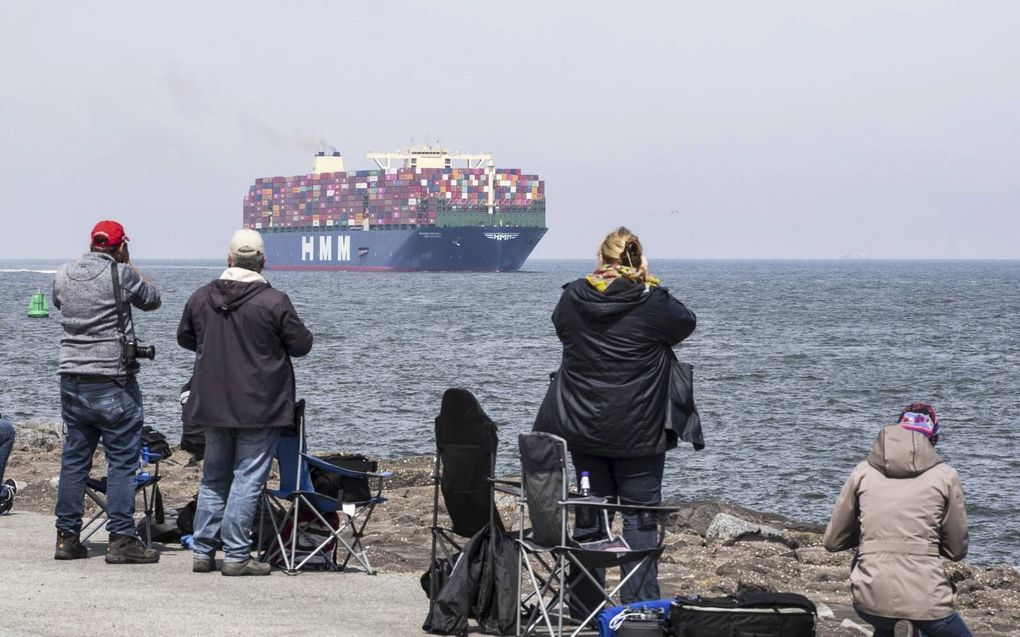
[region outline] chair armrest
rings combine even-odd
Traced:
[[[644,511],[660,513],[671,513],[679,511],[679,508],[647,505],[632,505],[611,503],[602,498],[591,496],[585,498],[578,496],[559,501],[559,505],[600,508],[612,511],[627,512],[637,512]]]
[[[520,482],[488,477],[487,480],[495,485],[495,490],[508,495],[519,496],[523,494]]]
[[[325,471],[347,477],[358,478],[388,478],[393,475],[391,471],[373,472],[361,472],[339,467],[317,457],[300,451],[300,456],[310,465]]]
[[[579,506],[601,508],[606,508],[611,505],[606,498],[598,496],[582,496],[574,494],[568,494],[567,500],[561,500],[557,504],[569,506]]]

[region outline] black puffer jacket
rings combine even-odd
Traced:
[[[677,444],[666,432],[670,403],[670,381],[675,357],[671,349],[695,331],[696,316],[664,288],[654,287],[647,291],[644,285],[618,278],[603,294],[592,288],[584,278],[566,285],[552,318],[563,349],[561,366],[551,383],[536,420],[534,430],[552,433],[564,437],[571,451],[606,457],[636,457],[660,453]],[[701,430],[684,437],[700,442]]]
[[[288,296],[272,288],[265,281],[239,281],[218,279],[197,290],[188,300],[178,328],[178,344],[196,353],[190,396],[184,407],[182,417],[185,423],[209,427],[283,427],[292,424],[295,398],[295,382],[290,356],[302,357],[311,350],[313,337],[299,318]]]

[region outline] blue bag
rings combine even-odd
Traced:
[[[652,625],[657,624],[664,627],[669,615],[672,599],[657,600],[640,602],[609,608],[601,612],[596,619],[600,637],[624,637],[625,633],[620,632],[628,628],[627,624],[636,625],[640,622]]]

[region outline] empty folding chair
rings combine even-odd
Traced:
[[[514,629],[518,608],[513,581],[516,576],[516,546],[506,532],[495,507],[494,490],[519,494],[518,484],[494,479],[497,439],[496,426],[486,414],[472,393],[464,389],[452,388],[444,392],[440,412],[435,421],[437,452],[434,479],[431,561],[426,577],[430,604],[423,630],[440,634],[459,634],[466,629],[468,616],[475,618],[484,632],[507,633]],[[440,491],[449,517],[449,524],[439,523]]]
[[[563,635],[566,610],[571,601],[567,572],[568,564],[587,581],[597,585],[604,599],[572,630],[571,635],[597,631],[593,620],[604,607],[619,604],[619,594],[625,583],[635,577],[648,576],[648,566],[662,554],[665,531],[664,515],[677,510],[666,507],[636,506],[611,503],[602,498],[573,496],[568,493],[567,447],[565,440],[552,434],[534,432],[519,434],[523,492],[521,502],[531,524],[531,530],[520,529],[519,540],[521,550],[518,591],[523,603],[533,609],[516,631],[519,636],[543,631],[555,635]],[[612,512],[649,512],[657,521],[658,537],[654,548],[632,550],[623,537],[614,535],[608,518]],[[571,537],[571,514],[582,510],[602,516],[606,537],[593,542],[578,542]],[[592,570],[621,566],[631,565],[629,570],[611,590],[604,590]]]
[[[159,488],[160,474],[160,460],[164,457],[163,453],[152,451],[145,446],[140,455],[141,470],[135,475],[134,482],[135,495],[142,494],[143,512],[141,538],[147,547],[151,548],[153,524],[163,524],[165,520],[162,496]],[[86,479],[85,496],[97,506],[95,513],[83,524],[80,534],[80,540],[84,542],[103,527],[108,518],[106,501],[107,487],[107,477],[95,478],[90,477]],[[150,465],[154,468],[151,473],[143,468]]]
[[[462,539],[470,538],[492,520],[494,512],[493,476],[498,438],[495,425],[482,408],[472,393],[464,389],[451,388],[444,393],[439,414],[435,420],[435,429],[437,453],[434,475],[434,498],[432,532],[432,562],[441,557],[447,559],[461,550]],[[439,525],[439,500],[440,490],[450,519],[449,527]]]
[[[268,517],[272,529],[271,538],[260,532],[259,543],[259,561],[280,562],[287,573],[294,574],[311,565],[322,566],[329,570],[344,570],[353,558],[369,575],[377,572],[371,565],[362,538],[376,506],[387,499],[382,496],[383,480],[391,476],[391,472],[361,472],[339,467],[307,453],[305,435],[304,400],[296,404],[296,430],[284,432],[279,441],[276,454],[280,472],[280,488],[263,490],[259,530],[268,529],[264,519]],[[366,500],[346,501],[344,492],[334,496],[316,492],[309,467],[344,478],[375,483]]]

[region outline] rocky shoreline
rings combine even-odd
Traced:
[[[850,607],[849,553],[829,554],[821,545],[821,527],[716,501],[668,502],[680,510],[669,519],[665,551],[660,566],[660,582],[664,597],[680,593],[718,596],[747,591],[786,591],[804,594],[820,605],[819,636],[848,637],[870,634],[854,626],[864,626]],[[379,462],[395,475],[386,483],[388,502],[378,508],[365,539],[373,565],[383,572],[421,574],[428,562],[433,491],[430,485],[435,456],[426,455]],[[1011,566],[988,567],[946,562],[946,569],[958,589],[958,606],[975,635],[994,637],[1020,634],[1020,571]],[[32,420],[16,424],[19,433],[7,469],[7,475],[26,485],[17,497],[16,509],[52,514],[59,472],[61,442],[60,423]],[[201,466],[188,463],[189,455],[175,448],[173,456],[161,464],[161,487],[167,508],[181,506],[195,496],[201,475]],[[512,498],[500,496],[497,503],[507,525],[517,529],[517,512]],[[105,473],[105,462],[101,452],[96,455],[94,475]]]

